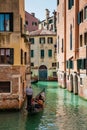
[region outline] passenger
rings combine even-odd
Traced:
[[[37,101],[40,107],[43,108],[43,103],[44,103],[43,99],[41,95],[39,95],[39,97],[38,101]]]

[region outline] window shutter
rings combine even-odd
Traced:
[[[32,42],[34,45],[34,38],[32,38]]]
[[[41,45],[41,39],[40,37],[39,42]]]
[[[73,61],[70,61],[70,68],[74,69],[73,68]]]
[[[68,9],[71,9],[72,7],[72,0],[68,0]]]
[[[34,38],[30,38],[29,41],[32,43],[30,44],[34,44]]]
[[[27,53],[25,51],[24,56],[24,60],[26,66],[27,63]]]
[[[49,38],[48,36],[47,41],[49,44]]]
[[[70,33],[70,50],[72,50],[72,30]]]
[[[78,59],[77,62],[77,69],[81,69],[81,59]]]
[[[66,61],[66,66],[68,69],[68,61]]]
[[[41,58],[44,58],[44,50],[41,50]]]
[[[85,67],[85,60],[83,58],[81,61],[81,69],[84,69]]]
[[[13,13],[11,13],[10,16],[10,31],[13,31]]]
[[[34,57],[34,50],[31,50],[31,57]]]
[[[10,62],[13,66],[14,62],[14,49],[12,47],[10,50]]]
[[[81,22],[80,17],[80,11],[78,14],[78,24],[82,23]]]
[[[87,69],[87,58],[83,60],[85,60],[85,69]]]
[[[51,57],[52,57],[52,50],[48,50],[48,56]]]
[[[23,64],[23,50],[21,48],[21,64]]]
[[[51,38],[51,43],[53,43],[53,38]]]
[[[72,0],[72,5],[74,5],[74,0]]]

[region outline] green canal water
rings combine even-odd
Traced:
[[[70,93],[65,89],[63,89],[59,87],[57,82],[38,82],[35,86],[35,84],[32,85],[34,93],[34,96],[44,88],[46,89],[46,100],[45,107],[43,111],[35,115],[31,116],[28,114],[25,108],[26,106],[26,102],[25,105],[21,111],[9,112],[0,112],[0,130],[87,130],[87,101],[85,101],[79,97],[73,94],[74,93]]]

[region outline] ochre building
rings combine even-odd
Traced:
[[[0,109],[20,109],[24,101],[25,94],[26,78],[27,65],[30,72],[29,65],[29,46],[28,41],[25,36],[24,32],[25,28],[25,13],[24,4],[24,0],[1,0],[0,3]]]

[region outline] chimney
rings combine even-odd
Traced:
[[[50,18],[49,17],[50,12],[47,8],[46,10],[46,19]]]
[[[46,22],[47,26],[46,24],[47,27],[46,27],[48,31],[49,27],[49,20],[48,22],[50,12],[47,8],[46,11]]]
[[[32,16],[35,17],[35,13],[31,13]]]

